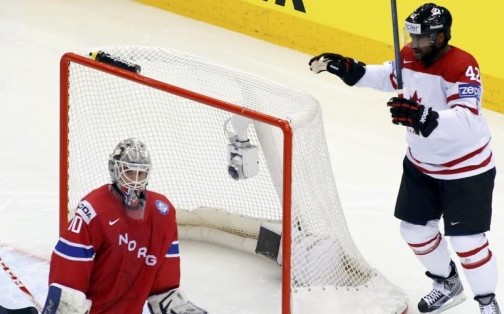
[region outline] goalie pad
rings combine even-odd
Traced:
[[[54,283],[49,286],[48,295],[42,313],[45,314],[85,314],[89,313],[92,304],[91,300],[86,299],[86,295],[82,292],[59,284]]]
[[[167,292],[155,295],[150,296],[148,299],[148,307],[151,314],[207,314],[207,311],[201,308],[196,306],[186,298],[185,294],[179,289],[172,289]]]

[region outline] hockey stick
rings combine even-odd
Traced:
[[[21,281],[12,271],[7,265],[1,257],[0,258],[0,263],[4,271],[8,274],[9,274],[10,278],[17,286],[20,290],[28,296],[33,304],[39,312],[42,312],[42,307],[35,298],[32,294],[27,288]]]
[[[36,308],[34,307],[28,307],[16,309],[9,309],[4,307],[0,305],[0,314],[38,314],[38,312]]]
[[[403,97],[403,88],[402,71],[402,67],[400,55],[400,48],[399,35],[398,26],[397,9],[396,0],[391,0],[392,21],[393,31],[394,50],[395,58],[395,67],[397,82],[397,90],[399,97]]]

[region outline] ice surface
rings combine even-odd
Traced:
[[[416,313],[416,301],[431,288],[422,267],[399,236],[398,221],[393,218],[393,209],[401,172],[401,163],[405,151],[404,130],[391,124],[385,103],[391,95],[363,89],[348,88],[335,77],[327,74],[313,75],[306,65],[311,56],[130,1],[110,0],[67,1],[49,0],[0,0],[0,59],[2,63],[0,74],[0,127],[2,138],[0,154],[0,256],[42,304],[45,299],[49,257],[58,237],[58,233],[59,83],[59,59],[63,53],[102,46],[121,45],[156,46],[177,49],[286,84],[311,94],[319,100],[323,108],[325,128],[335,176],[349,228],[358,247],[367,260],[390,280],[403,288],[410,298],[410,313]],[[182,286],[194,302],[206,308],[213,314],[236,313],[280,313],[280,268],[264,258],[204,243],[182,241]],[[498,174],[495,187],[493,224],[488,236],[502,273],[504,266],[504,176]],[[492,144],[498,168],[504,164],[504,115],[485,110],[493,135]],[[0,274],[0,304],[9,307],[29,306],[30,302],[5,274]],[[478,313],[476,302],[470,300],[446,313],[459,314]],[[497,292],[500,301],[504,303],[504,282],[500,280]],[[467,293],[471,298],[471,291],[466,283]]]

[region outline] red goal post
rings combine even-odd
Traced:
[[[60,60],[60,182],[59,186],[60,194],[60,222],[59,226],[60,234],[66,229],[69,217],[68,179],[68,158],[69,110],[69,71],[71,63],[75,63],[125,79],[185,98],[190,99],[205,105],[214,107],[272,125],[281,129],[284,135],[283,192],[283,222],[282,227],[284,231],[283,238],[284,244],[282,248],[283,263],[282,274],[282,301],[283,313],[289,313],[290,291],[290,226],[291,186],[292,146],[292,129],[288,121],[276,118],[256,111],[200,94],[163,82],[118,68],[108,64],[97,62],[89,58],[73,53],[65,53]]]
[[[283,314],[329,311],[348,311],[352,303],[370,313],[404,313],[408,305],[404,293],[368,264],[357,250],[348,232],[335,184],[324,136],[321,111],[317,101],[310,96],[285,86],[179,52],[160,48],[140,47],[110,47],[101,49],[115,56],[142,66],[141,75],[93,60],[84,54],[65,53],[60,60],[60,232],[64,231],[79,199],[92,189],[109,181],[106,164],[111,149],[125,137],[137,137],[146,143],[152,155],[154,168],[149,187],[166,195],[175,204],[181,238],[197,238],[210,230],[218,230],[216,243],[231,242],[225,233],[256,244],[259,234],[259,226],[265,223],[278,224],[282,229],[281,263],[282,267],[282,295],[281,306]],[[245,131],[252,144],[258,147],[258,173],[246,179],[234,180],[226,173],[228,139],[219,134],[226,122],[237,116],[251,120]],[[239,248],[250,252],[250,245],[240,241]],[[204,228],[204,232],[193,232],[194,228]]]

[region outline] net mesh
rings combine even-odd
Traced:
[[[250,222],[280,222],[282,218],[282,201],[283,134],[279,128],[255,120],[247,129],[251,144],[259,146],[259,173],[252,178],[236,181],[229,177],[227,170],[228,152],[224,124],[233,114],[148,86],[140,84],[73,62],[69,64],[68,117],[62,117],[68,124],[68,192],[69,202],[67,210],[73,211],[80,199],[91,190],[111,180],[107,170],[108,157],[118,142],[129,137],[136,137],[146,144],[151,156],[153,166],[148,188],[165,194],[177,209],[180,224],[217,228],[246,238],[258,238],[259,228]],[[291,284],[293,288],[316,286],[344,286],[357,287],[369,281],[374,272],[355,247],[347,227],[339,199],[326,144],[320,107],[316,100],[309,95],[285,86],[176,51],[147,47],[105,47],[100,50],[142,66],[142,75],[198,93],[289,121],[294,130],[292,192],[292,235]],[[204,209],[203,214],[190,215],[200,209]],[[224,215],[238,219],[213,218]]]

